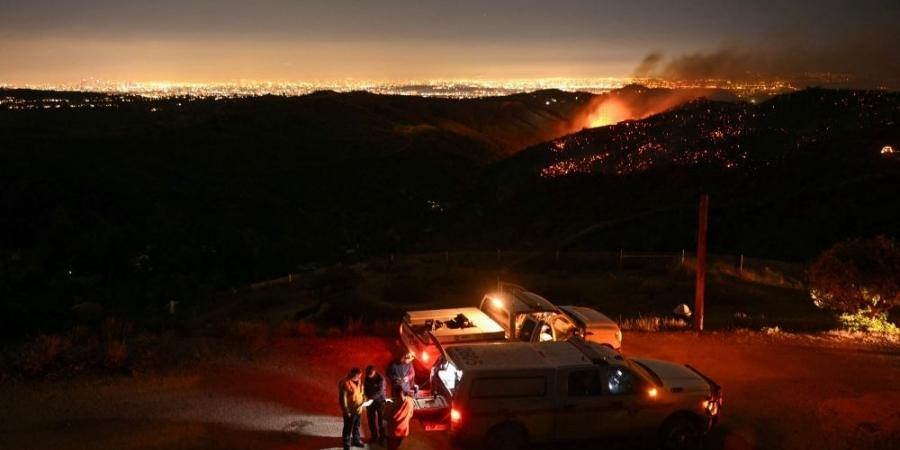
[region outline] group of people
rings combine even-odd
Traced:
[[[339,384],[339,401],[343,416],[343,424],[342,437],[344,450],[348,450],[352,447],[364,447],[360,432],[362,411],[365,410],[370,433],[370,443],[386,446],[388,450],[398,449],[405,437],[409,435],[409,427],[415,407],[413,398],[418,388],[415,384],[415,371],[413,366],[414,354],[408,353],[392,363],[388,369],[387,374],[391,382],[391,398],[386,397],[387,382],[384,376],[377,372],[372,364],[366,367],[365,374],[358,368],[351,369],[348,375]]]

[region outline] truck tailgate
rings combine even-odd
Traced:
[[[416,395],[414,399],[415,409],[413,417],[421,421],[426,430],[431,431],[446,430],[449,422],[450,403],[442,394],[435,394],[430,390],[421,390]]]

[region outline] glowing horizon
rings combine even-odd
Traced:
[[[246,79],[249,83],[404,83],[426,80],[498,80],[507,83],[523,80],[647,77],[674,81],[713,79],[740,82],[794,80],[816,74],[835,75],[854,87],[900,86],[900,69],[895,62],[898,34],[880,32],[900,22],[900,6],[892,0],[861,0],[851,5],[838,0],[802,1],[776,6],[733,0],[700,0],[686,5],[660,0],[627,3],[597,0],[561,0],[553,3],[512,0],[442,2],[438,0],[388,0],[370,3],[353,0],[258,0],[157,0],[151,3],[134,0],[7,0],[0,3],[0,82],[10,85],[69,85],[92,79],[112,83],[224,84]],[[825,7],[836,14],[809,14]]]

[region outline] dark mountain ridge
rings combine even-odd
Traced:
[[[0,316],[17,319],[3,327],[13,333],[36,320],[86,300],[137,315],[171,298],[190,299],[308,267],[395,253],[473,248],[549,251],[560,248],[673,250],[692,247],[697,195],[712,193],[712,251],[805,260],[837,240],[876,233],[899,234],[900,161],[879,149],[898,143],[898,93],[810,90],[776,97],[762,104],[697,100],[646,118],[558,137],[580,127],[596,101],[637,95],[637,115],[647,95],[668,99],[671,93],[634,87],[603,96],[549,91],[481,99],[461,100],[323,92],[295,98],[275,97],[208,99],[184,98],[151,99],[96,94],[1,91],[0,101]],[[571,243],[567,238],[597,223],[607,224]]]

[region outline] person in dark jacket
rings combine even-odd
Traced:
[[[389,367],[388,372],[388,376],[391,380],[393,386],[400,386],[407,395],[414,395],[417,388],[415,384],[415,371],[413,365],[413,361],[416,356],[412,353],[407,353],[398,360],[394,361]]]
[[[367,419],[370,432],[370,443],[379,443],[383,445],[385,441],[385,426],[384,409],[386,400],[385,393],[385,380],[383,376],[376,371],[372,365],[368,365],[366,369],[364,383],[364,393],[367,400],[372,400],[372,404],[366,408],[367,412]]]
[[[339,384],[339,401],[343,416],[343,427],[342,432],[343,450],[349,450],[351,446],[356,447],[365,447],[360,438],[360,415],[364,401],[363,384],[361,378],[361,372],[359,368],[353,368],[346,377],[341,380]]]

